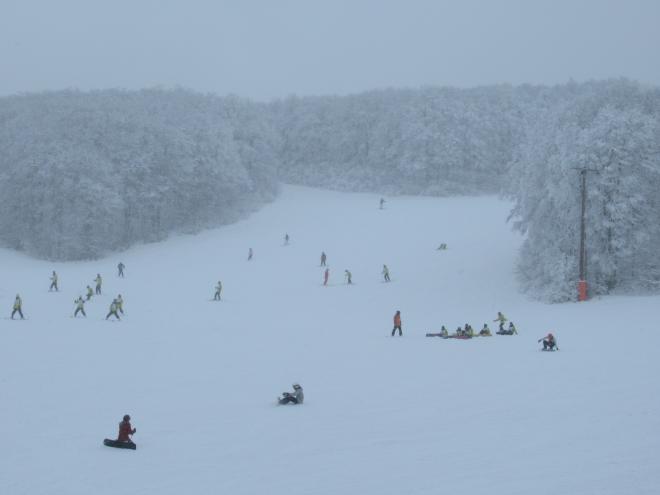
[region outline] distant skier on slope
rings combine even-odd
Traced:
[[[288,233],[286,233],[284,239],[284,245],[288,245],[289,243],[290,238]]]
[[[117,265],[118,271],[118,277],[124,278],[124,270],[125,266],[122,261]]]
[[[120,320],[120,317],[118,313],[118,305],[116,299],[114,299],[111,304],[109,309],[109,313],[107,315],[105,319],[108,320],[111,315],[115,316],[117,320]]]
[[[76,305],[76,309],[74,313],[74,317],[77,317],[77,315],[80,311],[86,318],[86,314],[84,310],[84,305],[85,301],[83,300],[82,296],[79,296],[74,302]]]
[[[497,316],[495,320],[492,321],[497,322],[499,322],[499,330],[502,331],[504,330],[504,324],[507,320],[507,318],[499,311],[498,310]]]
[[[324,272],[324,278],[323,285],[326,286],[327,286],[329,277],[329,270],[327,267],[326,270]]]
[[[222,284],[221,280],[220,282],[219,280],[215,288],[214,300],[221,300]]]
[[[124,314],[123,307],[123,299],[120,293],[117,297],[115,300],[117,304],[117,308],[119,312],[123,315]]]
[[[389,270],[386,264],[383,265],[382,273],[385,282],[390,282],[390,279]]]
[[[379,203],[379,209],[381,209],[382,210],[386,201],[385,202],[384,198],[381,197]]]
[[[49,288],[49,292],[53,290],[58,291],[58,277],[55,271],[53,271],[52,274],[51,278],[50,276],[51,284]]]
[[[253,257],[253,250],[254,249],[250,248],[249,247],[248,256],[247,260],[250,261]]]
[[[320,266],[326,266],[326,263],[327,257],[325,252],[323,252],[321,253],[320,262]]]
[[[557,343],[555,338],[552,333],[548,333],[548,335],[547,336],[543,338],[538,340],[539,343],[543,341],[543,351],[549,351],[558,350]]]
[[[22,320],[24,317],[22,310],[22,300],[19,294],[17,294],[13,305],[13,310],[11,314],[11,319],[13,320],[14,319],[14,315],[18,312]]]
[[[101,295],[102,279],[99,273],[94,280],[95,284],[96,284],[95,291],[96,295]]]
[[[297,383],[293,385],[293,393],[288,392],[284,392],[278,399],[278,403],[281,405],[290,404],[288,403],[297,404],[302,404],[304,401],[304,395],[302,387]]]
[[[345,271],[345,275],[346,283],[349,285],[353,284],[352,283],[352,274],[347,268]]]
[[[393,318],[394,327],[391,333],[391,337],[395,335],[395,332],[398,328],[399,334],[399,336],[402,336],[402,325],[400,312],[401,311],[397,310]]]
[[[87,286],[86,301],[89,301],[92,297],[94,294],[94,292],[92,288],[88,285]]]

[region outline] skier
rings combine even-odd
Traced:
[[[221,300],[222,282],[220,281],[219,280],[215,288],[214,300]]]
[[[115,300],[117,304],[117,308],[119,312],[121,312],[122,316],[124,314],[123,307],[123,299],[120,293]]]
[[[326,286],[327,286],[328,281],[329,277],[329,270],[327,267],[324,273],[324,280],[323,285]]]
[[[22,320],[23,318],[24,320],[24,316],[22,312],[22,300],[19,294],[17,294],[13,306],[13,310],[11,314],[11,318],[13,321],[15,313],[18,312]]]
[[[56,292],[57,290],[58,292],[58,277],[55,271],[53,271],[52,274],[51,278],[50,276],[51,284],[49,290],[50,291],[52,291],[54,288]]]
[[[549,351],[558,350],[557,343],[552,333],[548,333],[548,335],[547,336],[543,338],[538,340],[539,343],[543,341],[543,350],[545,351]]]
[[[107,321],[111,315],[115,316],[117,320],[121,320],[120,319],[118,312],[118,307],[117,300],[115,299],[114,298],[110,306],[109,312],[106,317]]]
[[[392,331],[391,336],[394,336],[397,329],[399,330],[399,336],[402,336],[402,331],[400,311],[397,310],[396,313],[393,318],[394,326]]]
[[[248,261],[250,261],[253,257],[253,249],[251,248],[249,248],[248,257]]]
[[[93,295],[94,293],[92,289],[88,284],[87,287],[86,301],[89,301]]]
[[[345,276],[347,284],[352,284],[352,276],[351,272],[347,269],[345,271]]]
[[[504,329],[504,324],[507,320],[507,319],[502,313],[498,311],[497,316],[498,317],[494,320],[492,321],[497,322],[499,322],[499,331],[503,331]]]
[[[282,405],[291,403],[296,404],[302,404],[304,400],[304,395],[302,387],[297,383],[292,385],[294,390],[294,393],[285,392],[278,398],[278,402]]]
[[[126,414],[123,419],[119,424],[119,430],[117,440],[120,442],[133,443],[130,436],[136,434],[136,429],[131,426],[130,419],[130,415]]]
[[[290,238],[288,234],[289,233],[286,233],[284,239],[284,245],[288,245],[289,243]]]
[[[74,313],[74,317],[77,317],[77,315],[80,311],[86,318],[86,314],[84,308],[84,301],[81,295],[73,302],[76,304],[76,309]]]
[[[96,284],[95,291],[96,295],[100,295],[101,293],[102,279],[100,275],[101,274],[97,274],[96,279],[95,277],[94,281]]]
[[[486,323],[485,323],[483,327],[480,331],[479,335],[482,336],[492,336],[492,335],[491,331]]]
[[[321,255],[320,262],[320,266],[326,266],[326,261],[327,257],[325,252],[322,252]]]
[[[380,198],[380,204],[379,209],[381,209],[382,211],[385,201],[383,198]]]
[[[382,273],[385,282],[390,282],[389,270],[386,264],[383,265]]]
[[[117,265],[118,271],[118,277],[124,278],[124,270],[125,266],[122,261]]]

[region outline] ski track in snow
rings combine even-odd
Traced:
[[[510,205],[495,198],[389,198],[385,210],[378,210],[378,197],[285,186],[279,199],[245,221],[194,236],[174,236],[164,243],[146,244],[95,262],[55,263],[35,260],[8,250],[1,250],[0,310],[10,313],[15,293],[21,293],[26,321],[0,320],[0,421],[5,452],[0,465],[0,494],[184,494],[342,494],[652,494],[660,488],[660,401],[658,393],[658,297],[607,297],[580,304],[544,305],[517,293],[513,264],[521,240],[505,222]],[[491,327],[498,309],[515,322],[521,335],[457,341],[423,337],[443,324],[451,331],[469,321],[477,331],[487,321]],[[136,430],[136,452],[104,448],[102,438],[114,438],[124,413],[130,413]],[[74,300],[99,272],[104,278],[103,294],[85,305],[88,317],[72,319]],[[303,385],[307,402],[302,406],[275,407],[275,397],[297,380]],[[112,296],[121,293],[125,301],[122,322],[104,322]],[[537,340],[552,329],[562,351],[541,354]],[[402,311],[404,337],[389,338],[394,311]],[[324,268],[318,266],[321,250],[328,254],[329,288],[322,285]],[[60,275],[60,292],[47,292],[52,269]],[[223,302],[211,302],[217,280],[223,280]],[[394,283],[381,283],[382,263],[388,264]],[[355,286],[344,285],[344,268],[352,271]],[[118,261],[126,263],[125,279],[115,277]],[[282,246],[285,231],[291,236],[290,246]],[[435,251],[440,242],[449,244],[446,252]],[[246,261],[249,246],[254,249],[254,260]]]

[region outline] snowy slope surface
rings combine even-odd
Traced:
[[[581,304],[547,305],[531,302],[517,292],[512,267],[521,239],[504,223],[510,205],[493,198],[393,198],[379,211],[378,197],[285,187],[279,200],[243,222],[195,236],[180,236],[96,262],[51,264],[1,250],[0,307],[0,426],[3,443],[0,482],[1,494],[343,494],[651,494],[660,491],[660,399],[658,395],[658,297],[610,297]],[[460,341],[425,338],[425,332],[471,323],[477,330],[500,310],[516,323],[521,335]],[[137,452],[102,447],[103,437],[115,438],[118,423],[125,412],[132,414]],[[72,319],[73,301],[99,272],[104,276],[104,294],[87,304],[88,319]],[[305,387],[304,406],[275,406],[275,397],[297,380]],[[124,295],[126,316],[121,322],[104,322],[112,295]],[[536,340],[554,329],[561,351],[542,354]],[[22,294],[27,321],[8,321],[15,292]],[[402,311],[404,338],[389,337],[395,310]],[[328,255],[330,285],[323,288],[319,256],[323,249]],[[48,293],[49,275],[54,268],[60,274],[60,293]],[[224,283],[223,302],[211,302],[217,279]],[[382,263],[388,264],[393,282],[381,283]],[[351,269],[355,286],[343,285],[343,270]],[[126,279],[115,277],[118,261],[126,263]],[[285,231],[292,237],[290,246],[282,246]],[[446,253],[434,250],[442,242],[449,244]],[[254,260],[246,261],[248,248],[254,248]]]

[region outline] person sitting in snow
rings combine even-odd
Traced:
[[[546,351],[551,351],[556,350],[557,346],[557,344],[555,338],[552,333],[548,333],[548,335],[547,336],[543,338],[538,340],[538,343],[543,342],[543,350]]]
[[[136,433],[136,429],[131,426],[130,419],[130,415],[126,414],[123,419],[119,424],[119,429],[117,441],[129,443],[133,443],[130,436]]]
[[[441,337],[446,338],[449,336],[448,331],[444,325],[443,324],[440,331]]]
[[[293,393],[285,392],[282,395],[278,400],[279,404],[283,405],[291,403],[296,404],[302,404],[304,400],[304,395],[302,387],[297,383],[292,385],[294,390]]]
[[[486,323],[485,323],[483,327],[480,331],[479,335],[482,336],[492,336],[491,331]]]
[[[472,326],[467,323],[466,323],[463,331],[463,335],[471,338],[472,337],[474,336],[474,332]]]

